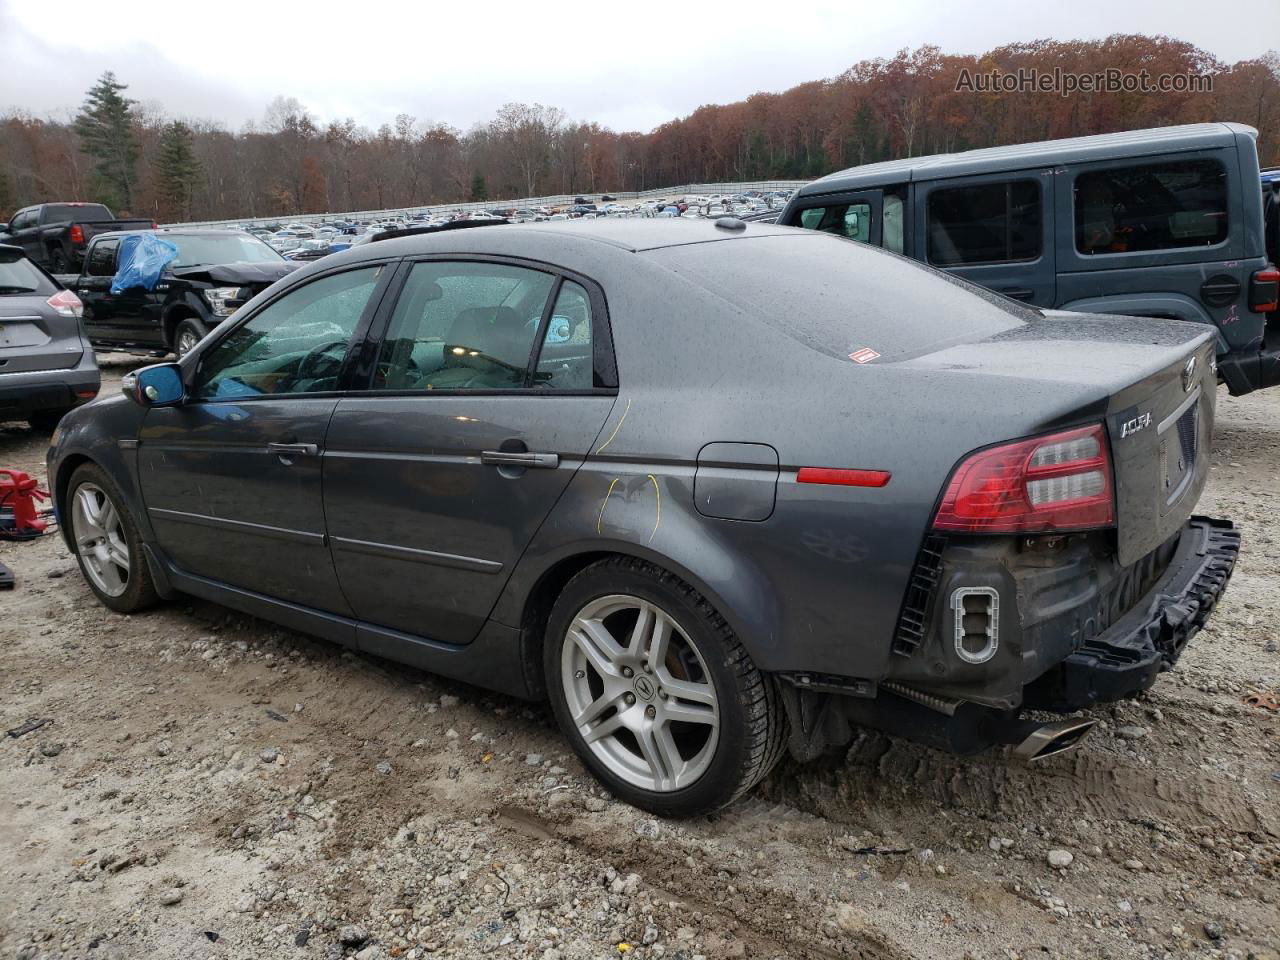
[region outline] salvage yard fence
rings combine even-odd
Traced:
[[[164,224],[169,227],[238,227],[248,225],[287,224],[339,220],[376,220],[390,215],[423,213],[438,211],[466,213],[497,208],[558,207],[574,204],[576,197],[597,198],[604,194],[580,192],[575,194],[513,199],[396,207],[378,210],[342,211],[289,215],[248,217],[208,221],[193,221]],[[686,195],[735,194],[751,191],[789,191],[797,189],[810,181],[803,180],[773,180],[707,184],[686,184],[642,191],[615,191],[607,194],[619,202],[640,202],[659,199],[677,199]]]

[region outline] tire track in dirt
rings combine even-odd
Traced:
[[[860,935],[847,941],[843,950],[820,943],[807,934],[817,924],[782,921],[787,914],[804,916],[810,911],[786,892],[767,885],[751,883],[744,877],[735,878],[739,899],[709,899],[707,894],[720,886],[714,879],[719,867],[707,864],[708,877],[700,877],[688,868],[681,851],[657,842],[639,847],[627,836],[620,841],[613,831],[593,829],[577,818],[561,824],[517,803],[500,804],[494,812],[496,825],[533,841],[565,844],[582,856],[613,864],[620,871],[634,870],[643,877],[650,894],[678,903],[681,908],[702,913],[715,926],[728,927],[733,920],[747,933],[752,956],[781,956],[818,960],[911,960],[915,954],[894,944],[885,934],[865,922]],[[808,817],[786,808],[749,800],[734,806],[731,823],[739,830],[750,824],[777,823],[777,818]]]
[[[900,811],[904,805],[955,809],[996,817],[1032,816],[1054,809],[1063,818],[1084,815],[1106,819],[1154,819],[1189,828],[1205,825],[1239,833],[1264,833],[1280,838],[1280,826],[1275,811],[1261,810],[1243,791],[1196,777],[1181,778],[1128,764],[1116,758],[1083,749],[1027,767],[998,753],[990,757],[956,757],[876,734],[863,734],[853,743],[842,763],[831,765],[783,766],[762,785],[763,794],[838,823],[864,822],[869,809],[881,807]]]

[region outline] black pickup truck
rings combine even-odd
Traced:
[[[60,202],[30,206],[17,211],[0,233],[0,242],[21,247],[29,259],[53,273],[63,273],[80,268],[85,250],[95,235],[110,231],[129,231],[156,228],[156,224],[150,219],[134,219],[118,220],[106,206],[94,203]]]
[[[99,347],[162,353],[173,352],[181,357],[236,308],[280,278],[302,266],[284,259],[266,244],[247,233],[223,230],[159,230],[158,235],[173,243],[179,252],[151,291],[138,286],[113,294],[110,287],[117,271],[120,242],[128,233],[115,232],[97,235],[89,244],[82,273],[58,278],[84,302],[84,324],[92,344]]]

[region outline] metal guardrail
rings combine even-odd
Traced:
[[[324,220],[375,220],[391,215],[447,211],[464,213],[495,208],[550,207],[572,205],[577,197],[597,198],[606,194],[581,192],[574,194],[475,202],[406,206],[376,210],[319,212],[315,213],[249,217],[207,221],[190,221],[161,224],[167,227],[236,227],[248,225],[307,223]],[[795,190],[809,182],[805,180],[758,181],[705,184],[687,184],[640,191],[611,191],[607,193],[619,202],[635,202],[656,199],[678,198],[686,195],[733,194],[754,190]]]

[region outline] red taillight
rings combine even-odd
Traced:
[[[81,300],[72,292],[68,290],[62,290],[47,299],[46,303],[61,316],[78,318],[82,316],[83,308]]]
[[[971,455],[955,470],[934,520],[934,529],[978,533],[1033,533],[1091,529],[1114,524],[1114,495],[1111,465],[1105,432],[1101,424],[990,448]]]
[[[870,487],[884,487],[889,481],[891,474],[887,471],[852,469],[804,467],[797,471],[797,482],[804,483]]]
[[[1255,312],[1264,313],[1275,311],[1280,307],[1280,269],[1272,266],[1253,273],[1250,285],[1250,309]]]
[[[73,224],[69,229],[69,237],[72,244],[76,246],[80,246],[84,245],[85,241],[84,233],[82,227],[78,224]]]

